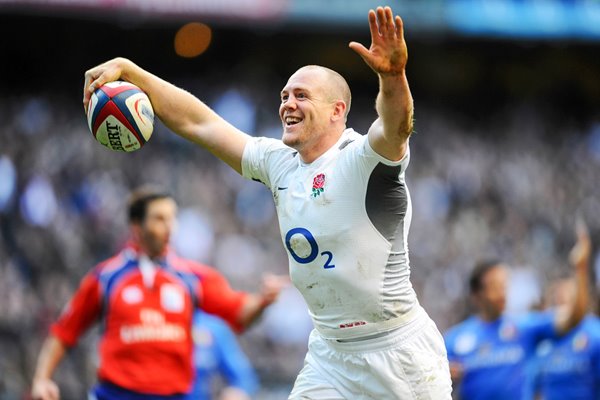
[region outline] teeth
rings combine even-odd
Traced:
[[[285,122],[288,124],[293,124],[301,122],[302,119],[297,117],[295,117],[289,116],[285,118]]]

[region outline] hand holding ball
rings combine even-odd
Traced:
[[[114,151],[131,152],[139,149],[149,140],[153,132],[154,118],[154,112],[148,96],[138,87],[128,82],[120,81],[106,83],[100,87],[92,94],[87,111],[87,119],[90,130],[98,142]]]

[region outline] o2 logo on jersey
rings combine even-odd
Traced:
[[[285,238],[285,243],[286,247],[295,261],[301,264],[307,264],[313,262],[320,256],[323,258],[323,268],[327,269],[336,267],[332,264],[333,258],[333,254],[329,251],[319,252],[319,247],[314,237],[310,231],[304,228],[298,227],[288,231]]]

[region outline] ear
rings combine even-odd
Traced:
[[[139,242],[141,240],[142,234],[142,228],[140,224],[138,223],[132,223],[130,224],[130,228],[131,234],[133,239]]]
[[[332,115],[332,121],[336,121],[341,119],[345,121],[346,115],[345,116],[347,107],[344,101],[340,100],[337,100],[334,105],[334,109]]]

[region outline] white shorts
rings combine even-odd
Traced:
[[[309,338],[308,351],[303,368],[297,378],[289,398],[291,400],[309,399],[314,400],[357,400],[364,399],[391,400],[395,399],[410,400],[450,400],[452,388],[447,357],[443,339],[434,323],[422,309],[416,319],[382,337],[350,342],[339,342],[335,340],[325,339],[314,329]]]

